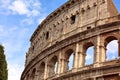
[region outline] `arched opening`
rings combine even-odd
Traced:
[[[94,46],[92,46],[88,48],[86,52],[86,55],[85,62],[86,60],[85,65],[89,65],[94,63]]]
[[[49,62],[49,76],[51,76],[57,73],[58,64],[58,60],[57,56],[54,56]]]
[[[117,59],[118,59],[118,41],[116,37],[112,36],[110,37],[109,37],[105,40],[106,54],[106,61]]]
[[[71,24],[74,24],[75,23],[76,15],[72,15],[71,18]]]
[[[49,37],[49,32],[47,30],[46,35],[46,41]]]
[[[39,78],[40,80],[44,78],[45,68],[45,63],[43,61],[40,65],[39,70]]]
[[[58,62],[55,63],[54,72],[57,73]]]
[[[34,68],[31,75],[31,80],[35,80],[35,78],[36,68]]]
[[[70,49],[66,51],[65,58],[65,68],[66,72],[67,70],[71,70],[73,68],[74,56],[74,51],[71,49]]]
[[[90,43],[85,44],[84,47],[84,52],[86,56],[85,57],[85,65],[90,65],[94,63],[94,44],[90,42]]]
[[[68,66],[69,66],[69,70],[71,70],[73,67],[73,61],[74,57],[73,52],[70,56]]]

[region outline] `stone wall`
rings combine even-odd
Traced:
[[[80,80],[78,79],[87,80],[103,80],[103,78],[107,80],[108,80],[104,73],[102,75],[100,71],[99,73],[99,69],[103,73],[104,69],[107,73],[107,67],[105,66],[111,65],[110,70],[108,70],[108,74],[106,75],[109,75],[109,71],[111,74],[113,68],[116,68],[116,71],[112,74],[110,75],[118,75],[120,71],[119,70],[118,66],[113,66],[116,65],[120,65],[116,62],[119,62],[120,50],[118,50],[118,56],[117,60],[107,61],[106,60],[106,46],[110,41],[114,40],[118,40],[118,42],[120,41],[120,19],[117,11],[112,1],[113,0],[70,0],[64,4],[56,10],[49,15],[48,16],[38,27],[33,34],[30,40],[31,41],[31,45],[27,54],[26,55],[26,60],[25,69],[21,77],[21,80]],[[86,51],[90,46],[94,46],[94,60],[92,64],[90,65],[85,65]],[[72,69],[70,70],[68,65],[69,61],[69,57],[73,54],[73,62]],[[118,47],[120,47],[120,43],[119,43],[118,43]],[[111,11],[112,8],[114,12]],[[56,72],[55,70],[56,67]],[[93,72],[90,71],[92,70]]]

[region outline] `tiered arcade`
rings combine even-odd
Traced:
[[[120,80],[120,76],[119,78],[120,72],[120,16],[117,10],[112,1],[113,0],[70,0],[64,4],[56,10],[49,15],[47,17],[38,27],[33,34],[30,40],[31,41],[31,45],[27,54],[26,55],[26,59],[25,68],[22,74],[21,79],[22,80],[111,80],[109,79],[116,80]],[[107,58],[106,51],[106,47],[112,40],[117,40],[118,42],[118,53],[118,57],[115,59],[109,60],[105,59]],[[93,63],[92,63],[88,65],[85,64],[87,55],[86,53],[87,49],[92,46],[94,47],[94,52]],[[70,69],[68,63],[69,65],[71,55],[72,57],[73,55],[72,68],[73,69]]]

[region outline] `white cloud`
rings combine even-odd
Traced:
[[[7,6],[10,2],[10,0],[0,0],[0,8],[2,8],[7,7]]]
[[[9,12],[8,8],[11,2],[11,0],[0,0],[0,14],[4,14],[4,15],[8,14],[6,15],[10,14],[10,10]]]
[[[9,9],[14,13],[22,15],[27,14],[29,14],[29,10],[25,3],[21,0],[17,0],[13,2],[12,3],[8,8]]]
[[[45,16],[46,18],[46,12],[45,12],[43,7],[42,6],[40,1],[38,0],[13,0],[15,1],[11,0],[4,0],[0,1],[0,14],[4,15],[8,14],[6,15],[15,15],[20,16],[25,18],[23,19],[22,19],[20,24],[25,24],[32,25],[34,22],[34,25],[36,21],[38,25],[39,23],[37,22],[41,22],[44,18]]]
[[[41,4],[39,0],[33,0],[35,1],[31,0],[14,0],[16,1],[8,0],[1,0],[0,3],[0,14],[6,14],[6,13],[10,15],[12,14],[13,15],[26,15],[28,17],[35,16],[39,16],[42,9],[41,8]]]
[[[88,61],[92,59],[93,59],[94,53],[94,47],[92,46],[88,48],[86,52],[86,60],[88,60]]]
[[[93,58],[93,56],[89,54],[87,54],[86,59],[87,60],[89,60]]]
[[[107,46],[107,53],[106,51],[107,56],[106,54],[107,60],[110,60],[118,58],[118,40],[114,40],[110,42]]]
[[[21,22],[21,25],[26,25],[24,24],[32,25],[34,23],[33,19],[29,18],[25,18],[27,19],[23,19]]]
[[[118,41],[116,40],[114,40],[110,42],[107,46],[107,52],[113,54],[115,54],[118,50]]]
[[[9,80],[20,80],[20,77],[24,67],[18,64],[13,64],[13,63],[9,65],[8,66],[8,72]]]

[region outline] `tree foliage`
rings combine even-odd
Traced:
[[[4,54],[4,48],[1,44],[0,47],[0,80],[7,80],[8,76],[7,64],[5,55]]]

